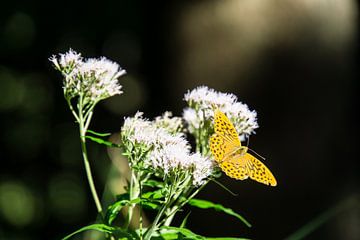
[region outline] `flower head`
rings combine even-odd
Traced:
[[[255,132],[254,130],[258,127],[256,116],[258,114],[254,111],[250,111],[247,105],[238,101],[237,97],[233,94],[218,92],[205,86],[201,86],[185,93],[184,99],[188,104],[189,107],[184,110],[183,115],[184,120],[187,121],[189,132],[194,134],[196,130],[200,128],[203,123],[211,121],[215,109],[218,109],[225,113],[233,122],[235,127],[240,135],[249,135]]]
[[[142,113],[138,111],[135,116],[126,118],[121,131],[122,140],[124,145],[129,147],[130,154],[135,154],[132,158],[134,162],[130,163],[131,166],[140,164],[144,167],[151,169],[159,175],[164,177],[172,175],[176,173],[184,173],[193,178],[193,185],[198,186],[204,183],[204,181],[213,171],[213,166],[210,159],[204,158],[199,154],[191,154],[190,150],[191,146],[185,138],[184,132],[178,131],[181,122],[179,118],[172,117],[168,112],[152,121],[143,118]]]
[[[71,72],[74,68],[82,64],[83,59],[81,56],[81,54],[76,52],[70,48],[68,52],[64,54],[59,54],[59,58],[55,55],[54,55],[48,59],[53,63],[55,68],[60,71],[67,73]]]
[[[61,72],[64,76],[63,85],[65,97],[69,99],[82,96],[84,103],[95,103],[103,99],[122,93],[121,89],[122,87],[118,82],[118,78],[126,73],[118,64],[103,57],[97,59],[95,58],[83,59],[80,54],[71,49],[67,53],[56,56],[52,56],[49,60],[53,63],[55,68]]]
[[[172,112],[168,111],[167,111],[161,116],[159,116],[155,118],[154,122],[156,126],[161,127],[165,129],[171,134],[183,133],[182,132],[184,127],[183,126],[182,118],[178,117],[173,117],[173,116]]]
[[[193,184],[194,186],[198,186],[203,185],[205,181],[214,171],[216,164],[209,158],[203,157],[200,153],[196,153],[190,156],[193,167],[193,174],[192,172],[193,180]]]

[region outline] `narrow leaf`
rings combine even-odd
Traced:
[[[211,208],[216,210],[219,211],[223,212],[227,214],[235,217],[242,221],[246,226],[251,227],[251,224],[243,217],[237,213],[232,210],[233,209],[227,208],[225,207],[220,204],[216,204],[206,200],[198,199],[190,199],[188,203],[189,205],[200,208],[205,209]]]
[[[142,201],[142,203],[141,203],[143,208],[151,209],[152,210],[156,210],[160,208],[161,207],[157,204],[153,202],[147,201]]]
[[[154,187],[161,188],[165,185],[163,184],[165,183],[151,179],[148,180],[143,183],[144,186]]]
[[[112,134],[110,133],[99,133],[91,130],[87,130],[87,133],[94,134],[92,135],[103,137],[109,136]]]
[[[104,140],[100,138],[95,137],[86,135],[86,138],[99,144],[105,145],[109,147],[118,147],[116,148],[122,147],[118,144],[116,144],[109,141]]]
[[[226,237],[216,237],[212,238],[206,238],[206,240],[252,240],[247,238],[242,238]]]
[[[187,221],[188,217],[190,216],[191,212],[189,212],[185,217],[182,222],[180,226],[180,228],[185,228]]]
[[[203,240],[251,240],[246,238],[225,237],[205,237],[194,233],[190,230],[185,228],[180,228],[168,226],[164,226],[160,228],[162,229],[161,236],[167,239],[163,236],[170,235],[168,236],[173,236],[176,232],[181,234],[185,236],[185,240],[186,239]],[[184,239],[178,236],[179,237],[175,239]]]
[[[162,192],[163,190],[161,189],[157,189],[159,190],[147,192],[142,195],[142,198],[147,199],[159,199],[164,197],[164,196]]]
[[[135,199],[131,201],[127,200],[121,200],[116,202],[108,207],[105,218],[106,219],[108,224],[111,225],[123,207],[132,204],[136,204],[140,202],[140,199],[138,198]]]
[[[180,233],[186,237],[187,238],[199,240],[205,240],[206,238],[202,236],[198,235],[194,233],[190,230],[185,228],[181,228],[168,226],[162,226],[164,227],[160,227],[162,228],[160,229],[173,230]]]
[[[75,235],[81,232],[89,230],[96,230],[104,233],[108,233],[110,234],[116,230],[116,228],[109,226],[108,226],[104,224],[93,224],[84,227],[70,234],[63,238],[63,240],[66,240]]]

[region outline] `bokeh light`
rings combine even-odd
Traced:
[[[26,187],[24,183],[19,182],[15,181],[8,181],[0,183],[0,212],[3,218],[9,223],[17,227],[21,228],[26,226],[30,224],[34,221],[36,213],[36,205],[35,198],[32,192]]]

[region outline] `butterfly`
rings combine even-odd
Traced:
[[[277,182],[270,170],[259,160],[248,152],[248,147],[242,146],[237,131],[232,123],[224,113],[217,109],[216,108],[214,115],[214,129],[215,133],[210,137],[210,149],[217,163],[224,173],[230,177],[239,180],[244,180],[249,178],[261,183],[272,186],[276,186]]]

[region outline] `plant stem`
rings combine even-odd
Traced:
[[[158,213],[152,224],[151,228],[146,231],[144,238],[144,240],[150,240],[153,233],[156,228],[159,221],[163,214],[167,208],[168,207],[168,203],[164,204],[166,205],[163,205],[161,209]]]
[[[160,223],[160,224],[164,223],[165,226],[169,226],[168,225],[165,225],[165,224],[170,217],[171,219],[168,223],[170,226],[172,219],[177,212],[178,211],[187,203],[193,198],[206,186],[209,181],[207,181],[207,182],[194,191],[190,196],[186,198],[186,200],[173,207],[168,215],[167,214],[167,219],[162,220]]]
[[[142,229],[143,225],[142,212],[142,201],[140,201],[139,208],[139,230],[140,240],[143,240],[143,236]],[[140,199],[142,195],[142,184],[140,179],[139,181],[140,195]]]
[[[83,118],[82,105],[82,98],[80,98],[78,106],[78,119],[80,136],[81,146],[83,159],[87,177],[89,185],[98,213],[102,215],[102,209],[100,201],[98,196],[97,193],[93,179],[93,178],[90,165],[87,154],[86,141],[86,137],[85,137],[87,129],[87,126],[84,124],[88,125],[90,121],[90,119],[85,119]]]
[[[86,142],[84,130],[81,125],[80,127],[80,131],[81,137],[80,135],[82,152],[85,168],[87,177],[89,185],[93,198],[95,202],[98,213],[102,214],[102,209],[96,189],[94,183],[91,170],[90,163],[89,163],[87,155]]]
[[[138,197],[138,193],[137,178],[133,170],[131,170],[131,177],[129,191],[129,200],[131,201],[136,198]],[[128,211],[125,224],[125,228],[128,228],[131,222],[132,217],[133,213],[133,210],[135,206],[136,205],[132,204],[128,206]]]

